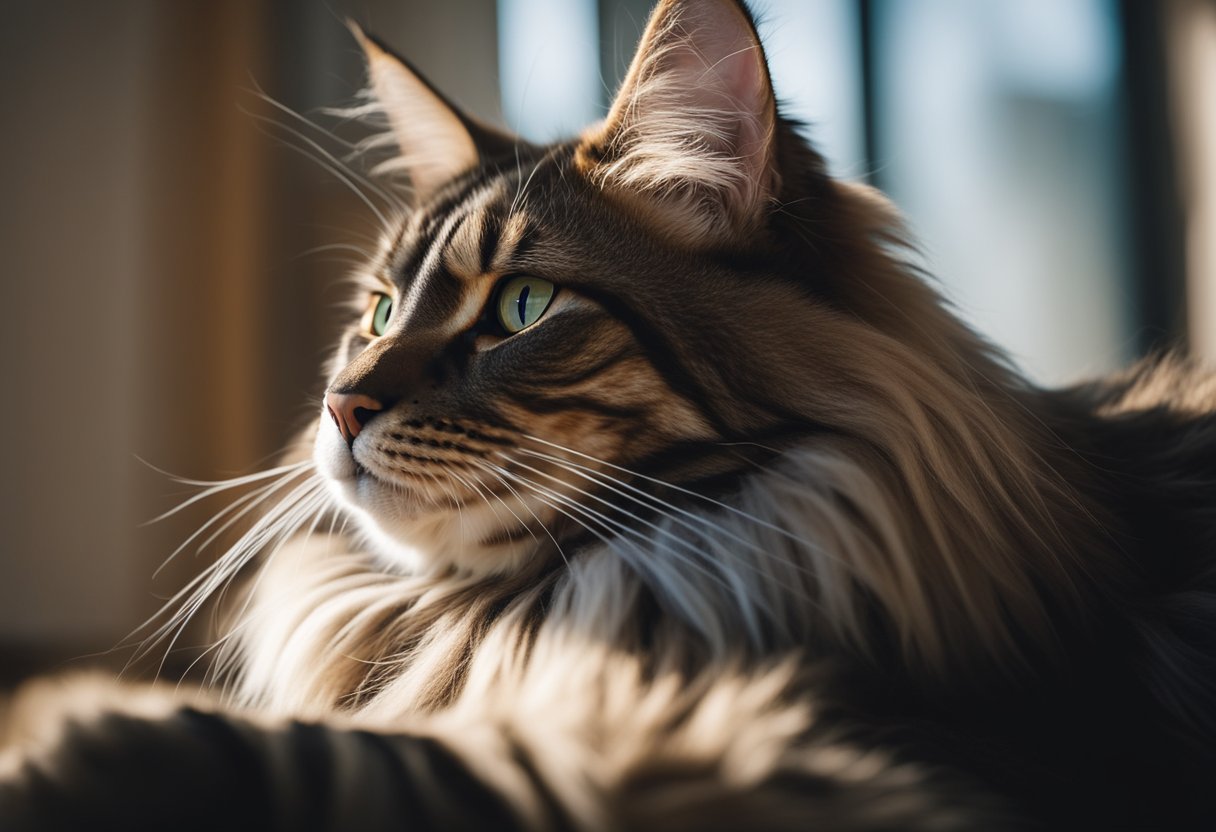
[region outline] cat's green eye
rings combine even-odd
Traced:
[[[534,324],[544,313],[552,301],[556,287],[548,281],[538,277],[513,277],[504,283],[498,294],[497,305],[497,314],[500,325],[509,333],[514,334]]]
[[[379,337],[385,332],[393,307],[393,300],[390,295],[375,291],[371,296],[367,310],[364,315],[363,326],[365,333],[373,337]]]

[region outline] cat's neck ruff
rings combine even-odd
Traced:
[[[745,478],[731,497],[689,499],[653,516],[643,534],[624,534],[587,545],[550,569],[494,577],[448,571],[403,575],[345,537],[315,535],[294,540],[275,553],[253,585],[251,603],[235,629],[241,661],[240,698],[288,713],[321,713],[339,707],[385,715],[453,705],[467,688],[510,687],[534,660],[537,642],[565,645],[576,653],[648,655],[643,664],[682,667],[774,660],[795,650],[807,655],[901,654],[913,673],[930,677],[980,659],[1016,666],[1018,627],[1050,626],[1039,591],[1047,576],[1026,552],[1029,518],[1002,517],[989,502],[972,507],[993,509],[988,516],[967,516],[956,504],[940,505],[949,491],[915,494],[890,465],[855,440],[830,437],[799,444]],[[1004,547],[994,557],[974,557],[980,547]]]

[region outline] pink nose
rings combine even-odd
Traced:
[[[380,402],[366,395],[326,392],[325,403],[329,413],[346,441],[351,444],[364,425],[383,407]]]

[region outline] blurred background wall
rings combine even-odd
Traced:
[[[635,46],[651,0],[214,0],[7,3],[0,41],[5,127],[0,131],[3,409],[0,521],[0,676],[13,676],[112,648],[216,553],[186,551],[155,578],[154,570],[217,505],[195,507],[159,524],[140,525],[193,493],[161,472],[212,479],[258,470],[317,409],[320,362],[333,335],[328,310],[343,299],[339,281],[379,232],[370,208],[328,170],[347,149],[291,112],[345,133],[322,109],[349,103],[362,82],[361,58],[342,22],[348,15],[393,44],[469,111],[538,139],[554,138],[602,114]],[[756,0],[777,92],[842,176],[868,180],[892,193],[924,243],[924,260],[963,315],[1003,346],[1036,381],[1059,384],[1109,370],[1156,346],[1184,343],[1216,359],[1216,4],[1208,0]],[[179,667],[193,655],[187,642],[169,661]]]

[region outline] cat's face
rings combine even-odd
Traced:
[[[366,514],[391,548],[420,548],[419,557],[501,569],[549,543],[548,533],[568,534],[557,519],[596,481],[571,475],[545,458],[557,455],[594,470],[603,467],[595,459],[633,467],[672,445],[717,437],[711,420],[670,364],[681,320],[710,325],[717,314],[710,303],[688,302],[670,285],[671,271],[690,272],[689,264],[667,256],[659,244],[600,203],[593,188],[572,181],[571,152],[558,152],[543,160],[529,154],[517,169],[466,176],[420,209],[385,244],[383,258],[368,270],[376,284],[363,294],[336,360],[328,407],[317,440],[317,459],[349,504]],[[343,406],[372,403],[347,396],[368,396],[380,410],[340,413]],[[524,176],[532,178],[526,198],[515,199]],[[705,276],[730,286],[731,272]]]
[[[366,39],[373,89],[383,105],[418,194],[418,210],[385,234],[380,258],[366,267],[366,283],[333,366],[314,451],[319,468],[384,552],[415,565],[451,565],[480,572],[507,572],[554,553],[560,543],[577,538],[614,536],[629,519],[617,497],[645,482],[626,470],[694,489],[736,475],[750,464],[736,443],[778,443],[792,435],[823,429],[792,390],[846,386],[851,334],[863,325],[834,305],[792,252],[817,248],[779,228],[778,199],[791,192],[810,202],[833,194],[817,160],[778,119],[761,48],[749,17],[733,0],[661,2],[609,119],[570,143],[538,148],[492,133],[456,111],[401,61]],[[819,397],[829,416],[834,398]]]

